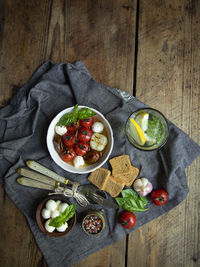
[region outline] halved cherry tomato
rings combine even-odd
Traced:
[[[134,213],[127,211],[123,211],[120,216],[120,222],[121,226],[127,229],[130,229],[134,226],[136,222],[136,217]]]
[[[62,140],[64,144],[68,147],[72,147],[75,143],[75,136],[70,134],[71,133],[66,133],[68,134],[63,135]]]
[[[85,119],[80,120],[80,126],[87,128],[91,127],[94,122],[94,117],[89,117],[91,118]]]
[[[77,123],[75,124],[73,123],[69,125],[68,124],[67,129],[69,133],[73,133],[73,135],[76,131],[78,127]]]
[[[79,142],[81,143],[76,143],[74,146],[74,150],[76,154],[80,156],[84,156],[87,152],[89,149],[89,145],[87,143]]]
[[[72,161],[76,156],[76,154],[74,150],[72,149],[74,148],[67,148],[65,152],[61,154],[61,157],[63,161],[68,162]]]
[[[77,137],[78,137],[78,141],[79,140],[82,142],[89,142],[93,133],[92,130],[91,130],[88,128],[83,128],[79,129]]]
[[[162,206],[163,205],[167,202],[168,198],[168,195],[166,191],[162,189],[156,189],[158,190],[154,190],[151,194],[151,198],[154,204],[158,206]]]

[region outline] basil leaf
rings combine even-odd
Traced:
[[[58,216],[54,218],[50,221],[49,226],[52,226],[57,228],[61,226],[74,215],[76,207],[76,204],[72,204],[70,205]]]
[[[81,108],[83,109],[79,110],[78,115],[78,119],[87,119],[94,116],[96,113],[90,109],[88,108]]]
[[[74,122],[75,122],[73,113],[67,113],[63,115],[60,119],[57,124],[59,126],[69,125],[73,123]]]
[[[132,213],[137,212],[141,212],[149,210],[149,207],[145,209],[141,208],[133,208],[130,210],[128,211],[134,212]]]
[[[83,108],[80,110],[78,110],[78,105],[77,103],[74,107],[74,108],[73,112],[67,113],[62,116],[58,122],[57,125],[58,126],[71,125],[69,124],[75,123],[80,119],[87,119],[94,116],[96,113],[90,109],[88,108]]]
[[[76,122],[78,118],[78,111],[79,113],[78,108],[78,104],[76,104],[74,108],[74,121]]]
[[[138,207],[144,209],[145,206],[142,200],[138,199],[137,202]]]
[[[123,197],[133,197],[136,201],[138,199],[138,195],[134,190],[130,189],[124,189],[126,190],[122,190],[121,193]]]
[[[145,207],[148,203],[148,202],[146,197],[142,197],[137,194],[137,192],[132,189],[126,189],[121,191],[122,197],[122,198],[119,197],[115,198],[115,199],[117,203],[122,209],[133,212],[142,212],[147,210],[150,208],[145,208]]]
[[[122,206],[124,206],[126,201],[124,200],[126,199],[120,198],[115,198],[116,201],[118,205],[122,208],[124,207]]]
[[[74,214],[76,209],[76,204],[75,203],[70,205],[64,210],[66,211],[63,212],[66,219],[67,220],[68,220],[72,217],[73,217]]]
[[[150,208],[142,208],[137,205],[137,203],[130,199],[124,198],[115,198],[116,201],[121,208],[128,211],[133,212],[142,212],[147,210]]]
[[[138,195],[140,201],[141,200],[144,204],[145,205],[149,204],[148,203],[148,202],[147,198],[142,196]]]

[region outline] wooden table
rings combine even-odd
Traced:
[[[5,105],[15,91],[23,85],[40,64],[47,60],[55,62],[73,62],[81,59],[96,80],[112,87],[116,87],[131,93],[150,106],[158,109],[199,144],[200,114],[200,20],[200,1],[184,0],[136,0],[31,0],[27,1],[13,0],[0,0],[0,96],[1,106]],[[200,266],[199,227],[200,210],[199,205],[199,199],[200,181],[199,177],[200,159],[197,159],[187,170],[187,175],[190,191],[186,200],[169,212],[135,231],[121,241],[100,251],[75,265],[75,267],[100,267],[117,266],[138,267],[148,266],[152,267],[169,266],[185,267]],[[17,266],[46,266],[44,259],[36,244],[24,217],[11,201],[1,187],[0,211],[1,216],[0,223],[0,266],[6,267]]]

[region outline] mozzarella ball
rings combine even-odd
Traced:
[[[45,224],[45,229],[49,232],[53,232],[55,229],[55,227],[51,226],[49,226],[49,224],[51,220],[52,219],[50,219],[46,221]]]
[[[95,122],[92,126],[92,131],[96,133],[101,133],[103,131],[104,127],[104,125],[100,122]]]
[[[75,168],[79,168],[79,167],[84,165],[85,164],[84,160],[82,156],[76,156],[74,160],[73,159],[73,164]]]
[[[68,227],[68,223],[66,221],[63,225],[55,229],[60,232],[64,232]]]
[[[62,203],[59,208],[60,213],[61,212],[65,212],[64,211],[69,205],[66,203]]]
[[[60,215],[60,212],[57,210],[53,210],[55,211],[51,211],[51,218],[54,218]]]
[[[51,211],[55,210],[57,206],[55,201],[51,199],[52,200],[48,200],[46,203],[46,209],[50,210]]]
[[[61,136],[67,133],[67,129],[66,126],[55,126],[55,132],[59,135]]]
[[[50,217],[50,215],[51,211],[45,208],[43,208],[41,212],[42,217],[45,219],[49,219]]]
[[[56,203],[57,206],[56,209],[59,210],[59,205],[60,207],[61,201],[59,200],[57,200]]]

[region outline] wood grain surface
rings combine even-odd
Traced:
[[[31,0],[27,1],[13,0],[0,0],[0,106],[6,105],[11,97],[30,77],[39,65],[48,60],[55,62],[73,62],[77,60],[82,60],[92,75],[97,81],[113,87],[119,88],[137,96],[140,100],[164,113],[170,120],[183,130],[199,144],[200,114],[200,62],[200,20],[200,1],[173,0],[136,0]],[[162,216],[135,231],[120,241],[94,254],[73,266],[78,267],[109,267],[113,266],[126,267],[158,267],[163,266],[189,267],[200,266],[199,227],[200,214],[199,207],[199,195],[200,185],[199,178],[200,162],[198,158],[187,170],[187,175],[190,191],[187,198],[179,206]],[[1,213],[0,228],[0,266],[6,267],[19,266],[46,266],[45,261],[22,214],[10,200],[1,187],[0,192],[0,209]]]

